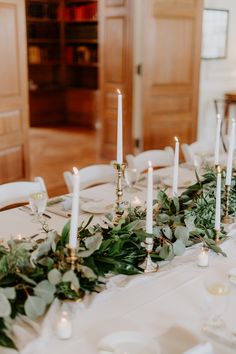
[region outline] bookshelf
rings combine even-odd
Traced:
[[[31,125],[35,126],[48,124],[52,125],[64,123],[73,124],[90,127],[94,127],[96,122],[98,94],[98,72],[99,68],[98,57],[98,1],[92,0],[83,1],[75,0],[26,0],[28,51]],[[58,105],[55,99],[55,95],[58,96]]]

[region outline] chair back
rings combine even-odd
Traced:
[[[135,168],[137,169],[139,173],[141,173],[148,169],[149,165],[148,162],[151,161],[153,167],[164,167],[173,165],[174,155],[174,151],[172,147],[166,147],[165,149],[161,150],[149,150],[142,152],[136,156],[132,155],[127,155],[126,157],[129,169],[130,168]]]
[[[199,141],[197,141],[191,144],[181,144],[181,147],[185,161],[189,164],[195,166],[199,166],[202,158],[206,155],[213,155],[214,153],[214,148],[211,144]]]
[[[82,168],[79,170],[80,178],[80,190],[81,190],[97,185],[112,182],[114,182],[116,177],[115,171],[113,167],[113,166],[106,164],[96,164],[98,165],[93,165]],[[73,175],[70,171],[66,171],[63,173],[65,182],[69,192],[73,192]]]
[[[35,177],[34,181],[28,181],[12,182],[0,185],[0,209],[10,206],[15,204],[26,203],[29,201],[29,196],[31,193],[35,193],[39,192],[46,191],[46,187],[44,181],[42,177]]]

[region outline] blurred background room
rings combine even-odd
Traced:
[[[0,52],[1,56],[0,75],[0,184],[40,175],[45,179],[50,197],[66,192],[62,171],[69,170],[74,164],[80,168],[95,163],[107,163],[115,159],[116,149],[117,88],[123,94],[123,116],[124,150],[125,155],[151,149],[162,149],[166,146],[174,146],[174,136],[178,136],[180,142],[189,144],[195,141],[213,142],[215,138],[216,112],[214,101],[230,97],[235,101],[236,75],[236,49],[235,45],[236,21],[236,4],[235,0],[75,0],[0,0]],[[233,107],[230,106],[227,115],[234,114]]]

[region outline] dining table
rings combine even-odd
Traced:
[[[227,278],[230,270],[236,267],[236,223],[227,226],[227,240],[220,246],[227,256],[209,251],[209,265],[205,267],[198,266],[197,260],[201,248],[200,244],[188,247],[182,256],[175,256],[173,260],[159,262],[159,268],[157,272],[134,275],[107,275],[105,289],[99,293],[86,294],[80,302],[61,302],[56,298],[45,315],[35,321],[27,320],[22,317],[15,320],[12,327],[21,354],[130,354],[129,350],[118,351],[109,347],[111,338],[116,341],[116,335],[134,334],[138,337],[150,338],[150,342],[155,343],[155,347],[149,353],[158,354],[205,354],[236,354],[236,283],[230,283],[230,293],[222,317],[227,327],[227,334],[224,333],[224,328],[218,328],[209,334],[204,331],[204,323],[208,314],[209,302],[204,283],[206,279],[212,276],[221,274]],[[93,223],[103,223],[106,212],[113,212],[116,195],[116,184],[109,183],[89,188],[80,192],[80,206],[79,223],[87,221],[94,214]],[[5,241],[20,235],[27,238],[34,237],[47,237],[42,225],[34,219],[29,210],[19,207],[0,212],[1,240]],[[55,230],[60,234],[64,226],[70,219],[70,208],[71,194],[51,199],[56,203],[50,203],[45,212],[49,217],[44,218],[49,228]],[[144,206],[146,198],[146,178],[142,179],[136,185],[136,190],[131,192],[125,188],[123,198],[130,206],[140,205]],[[61,339],[57,337],[56,328],[59,314],[64,307],[69,314],[72,322],[72,334],[70,339]],[[170,182],[171,168],[155,171],[154,196],[165,183],[171,194]],[[180,173],[181,189],[194,181],[195,173],[183,167]],[[0,347],[0,354],[10,354],[17,353],[13,350]],[[142,352],[141,345],[135,354],[150,354]]]

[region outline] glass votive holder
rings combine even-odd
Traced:
[[[62,311],[57,321],[56,326],[56,333],[58,338],[63,339],[67,339],[71,338],[72,334],[72,322],[70,316],[67,311]]]
[[[197,257],[197,265],[200,267],[208,267],[209,265],[209,256],[208,249],[206,247],[202,247],[200,252]]]

